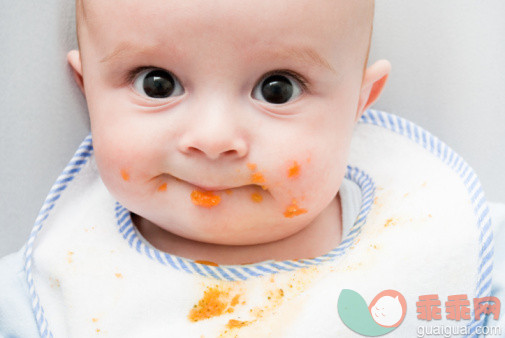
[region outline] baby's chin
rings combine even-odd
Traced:
[[[175,227],[173,223],[166,225],[153,225],[161,228],[167,232],[190,241],[217,245],[236,246],[245,246],[265,244],[278,241],[291,236],[305,227],[309,220],[301,219],[294,220],[290,219],[267,217],[262,219],[256,215],[256,217],[225,217],[223,220],[218,217],[209,217],[186,222],[181,226]]]

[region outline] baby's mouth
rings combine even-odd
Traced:
[[[171,175],[173,177],[178,181],[185,183],[191,186],[192,186],[193,189],[198,190],[205,192],[217,192],[229,190],[241,187],[240,185],[211,185],[199,183],[195,182],[195,181],[183,179],[175,176]]]
[[[228,190],[235,188],[237,188],[238,187],[228,186],[208,186],[190,183],[191,182],[186,182],[192,185],[198,190],[212,192],[216,192]]]

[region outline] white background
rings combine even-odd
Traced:
[[[370,62],[384,57],[392,62],[393,70],[383,96],[375,107],[407,118],[424,127],[443,140],[465,158],[480,176],[484,189],[489,200],[505,203],[505,0],[377,0],[375,26]],[[21,247],[26,240],[35,218],[50,187],[81,141],[89,133],[89,123],[84,100],[71,78],[65,59],[67,50],[75,48],[74,9],[73,0],[16,1],[0,0],[0,251],[0,257]]]

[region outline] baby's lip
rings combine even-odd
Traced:
[[[189,183],[195,186],[198,190],[209,191],[215,192],[218,191],[222,191],[232,189],[236,187],[226,186],[207,186],[195,184]]]
[[[237,186],[223,185],[208,185],[196,183],[195,182],[183,179],[177,178],[177,179],[189,184],[190,185],[194,186],[196,189],[204,191],[212,191],[214,192],[227,190],[235,188],[237,188]]]

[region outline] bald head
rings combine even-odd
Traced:
[[[373,24],[375,0],[356,0],[351,1],[343,0],[320,0],[326,2],[330,1],[336,3],[345,1],[346,5],[350,5],[356,8],[355,17],[349,19],[354,22],[355,27],[363,28],[364,27],[367,33],[366,35],[367,45],[364,64],[367,64],[370,47],[373,28]],[[77,40],[80,51],[82,49],[81,41],[82,39],[82,27],[86,25],[88,20],[89,12],[93,15],[93,11],[101,1],[91,0],[76,0],[76,22]],[[89,3],[92,7],[91,10],[87,9]],[[338,10],[338,6],[334,7],[339,11]],[[314,5],[314,1],[310,3]],[[198,6],[194,5],[197,9]]]

